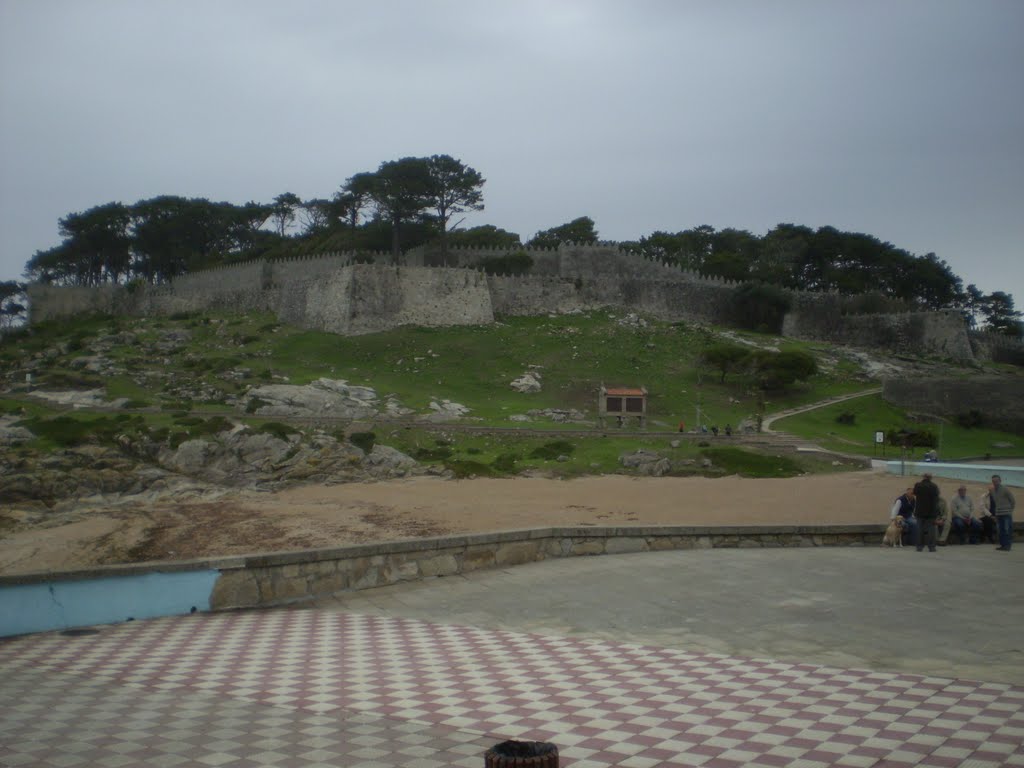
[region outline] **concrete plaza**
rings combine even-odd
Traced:
[[[49,633],[0,640],[0,766],[166,766],[426,768],[483,765],[483,750],[507,737],[551,741],[559,747],[562,765],[580,768],[678,766],[791,766],[795,768],[929,766],[988,768],[1024,764],[1024,547],[1006,554],[986,546],[944,547],[934,554],[874,547],[694,550],[564,559],[336,595],[304,606],[165,618],[96,628],[96,633]]]

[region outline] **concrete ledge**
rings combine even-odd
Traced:
[[[138,563],[62,572],[40,572],[0,577],[0,595],[30,585],[44,585],[51,590],[61,584],[93,585],[94,590],[107,590],[119,580],[129,580],[152,574],[178,574],[186,572],[214,572],[216,576],[202,610],[222,610],[287,604],[344,591],[365,589],[419,579],[457,575],[487,568],[506,567],[557,557],[622,554],[650,551],[724,548],[776,548],[836,546],[879,546],[885,525],[778,526],[625,526],[607,527],[587,526],[529,529],[383,542],[327,549],[268,553],[189,561]],[[1015,523],[1015,539],[1024,538],[1024,523]],[[77,626],[101,622],[102,617],[90,622],[84,615]]]

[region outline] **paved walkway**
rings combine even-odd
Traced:
[[[345,766],[353,768],[483,766],[483,750],[506,737],[549,740],[559,746],[562,766],[648,768],[654,766],[931,767],[1024,765],[1024,588],[1019,551],[1006,554],[979,547],[947,547],[934,554],[876,549],[722,550],[579,558],[341,595],[306,608],[196,615],[102,627],[94,634],[44,634],[0,641],[0,766]]]

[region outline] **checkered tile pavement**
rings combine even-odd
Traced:
[[[863,768],[1024,766],[1024,687],[756,660],[584,639],[490,631],[410,620],[313,610],[285,609],[177,617],[105,627],[95,634],[77,636],[49,633],[0,642],[0,766],[226,766],[230,768],[340,766],[355,768],[482,766],[484,749],[508,737],[555,742],[563,765],[578,768],[677,766],[826,768],[843,765]]]

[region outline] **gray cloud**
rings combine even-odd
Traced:
[[[398,1],[371,4],[312,0],[288,5],[263,1],[0,1],[0,279],[17,278],[34,251],[57,243],[57,218],[111,200],[130,202],[160,194],[183,194],[239,203],[292,191],[303,197],[328,196],[350,175],[403,155],[450,153],[484,173],[486,209],[466,224],[492,223],[528,236],[583,214],[594,218],[603,237],[623,240],[705,224],[763,232],[782,221],[867,232],[916,253],[936,252],[965,280],[988,290],[1009,290],[1024,304],[1024,222],[1024,101],[1018,96],[1024,64],[1024,6],[1014,0],[861,2],[514,2]]]

